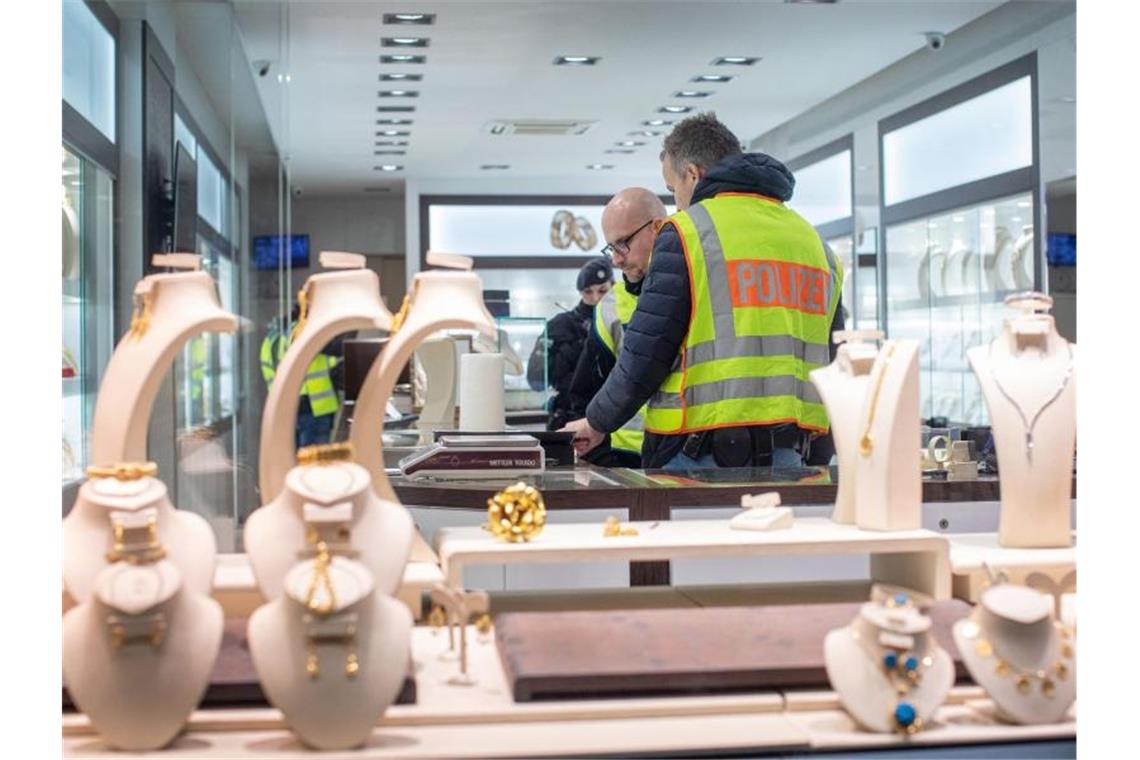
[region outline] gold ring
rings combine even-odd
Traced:
[[[157,475],[158,468],[156,463],[148,461],[142,462],[123,462],[108,466],[89,466],[86,471],[88,478],[114,478],[121,481],[133,481]]]
[[[321,444],[304,447],[298,450],[296,455],[297,463],[302,465],[325,464],[340,461],[354,461],[354,448],[352,442],[346,441],[327,444]]]

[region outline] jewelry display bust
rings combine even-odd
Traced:
[[[839,480],[832,518],[837,523],[854,524],[856,520],[855,497],[858,445],[860,434],[859,423],[877,350],[871,341],[882,340],[885,336],[880,330],[838,331],[832,337],[839,345],[834,361],[829,365],[812,370],[808,375],[826,405],[839,468]]]
[[[91,461],[103,463],[146,460],[146,439],[153,404],[163,380],[186,343],[201,332],[234,332],[238,327],[238,319],[222,307],[214,279],[204,271],[184,271],[168,274],[157,274],[144,277],[136,284],[134,292],[135,310],[128,333],[118,342],[105,370],[99,389],[93,417]],[[198,266],[195,256],[178,262],[188,266]]]
[[[917,444],[920,440],[918,360],[919,343],[912,340],[887,340],[874,361],[859,419],[855,476],[855,521],[858,528],[874,530],[912,530],[921,527],[921,458]]]
[[[392,317],[381,300],[379,279],[375,272],[363,268],[363,257],[326,251],[320,255],[322,265],[339,267],[334,270],[313,275],[307,280],[298,295],[301,312],[290,344],[277,368],[273,382],[270,386],[263,411],[259,454],[261,503],[270,503],[284,487],[285,478],[295,461],[294,433],[300,391],[310,364],[329,342],[340,333],[354,330],[389,329]]]
[[[246,551],[260,590],[266,599],[273,600],[282,595],[286,574],[298,560],[312,554],[318,541],[324,541],[333,553],[357,559],[368,569],[373,584],[381,594],[392,595],[398,590],[411,549],[415,529],[411,516],[401,504],[379,498],[370,487],[370,477],[365,469],[351,460],[351,444],[332,444],[300,450],[299,463],[286,476],[285,487],[272,502],[254,511],[247,520],[244,531]],[[338,457],[331,462],[322,457]]]
[[[1053,305],[1051,297],[1031,292],[1008,297],[1006,303],[1020,310],[1020,314],[1006,321],[1000,334],[991,343],[970,349],[966,354],[979,383],[990,417],[999,463],[1000,493],[999,543],[1006,547],[1065,547],[1071,545],[1072,509],[1071,490],[1076,431],[1076,350],[1057,331],[1052,316],[1043,312]]]
[[[929,725],[932,715],[945,699],[954,682],[954,667],[952,659],[936,642],[931,632],[932,622],[912,601],[909,594],[898,592],[885,603],[866,602],[850,625],[830,632],[824,642],[825,667],[829,680],[849,714],[866,730],[883,733],[914,733]]]
[[[985,689],[994,702],[1003,718],[1012,722],[1026,724],[1052,723],[1064,719],[1075,699],[1076,691],[1075,641],[1070,630],[1053,619],[1051,597],[1022,586],[1003,584],[985,590],[972,614],[954,625],[953,635],[964,662],[974,681]]]
[[[116,562],[95,575],[91,598],[68,611],[63,617],[63,674],[71,697],[107,742],[118,749],[141,751],[161,748],[174,739],[204,695],[222,642],[223,612],[220,603],[183,585],[179,569],[168,559],[150,563]]]
[[[305,744],[321,750],[347,749],[364,743],[387,708],[395,701],[409,669],[412,616],[404,604],[374,592],[371,576],[364,564],[327,553],[322,543],[315,558],[296,564],[285,577],[285,594],[255,610],[248,623],[248,638],[253,662],[269,702],[281,711],[290,727]]]
[[[115,549],[116,528],[121,532],[129,529],[129,522],[142,520],[143,538],[151,518],[154,522],[151,538],[155,544],[161,541],[166,556],[179,570],[183,585],[196,593],[209,595],[212,588],[217,541],[208,522],[201,515],[175,509],[168,499],[166,485],[154,476],[158,471],[152,463],[125,463],[113,468],[90,468],[89,473],[102,474],[119,473],[108,477],[92,477],[81,486],[74,506],[63,522],[64,584],[74,601],[83,602],[90,596],[96,575],[109,564],[107,555]]]

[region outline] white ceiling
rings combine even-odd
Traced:
[[[256,82],[282,151],[289,155],[294,181],[308,192],[333,193],[386,185],[398,190],[403,178],[548,177],[590,174],[587,163],[614,164],[613,181],[657,174],[660,138],[630,138],[646,118],[685,118],[655,112],[663,104],[682,104],[713,110],[745,142],[923,47],[925,30],[949,33],[1002,4],[994,1],[843,0],[835,5],[788,4],[778,0],[677,2],[670,0],[523,2],[270,2],[236,0],[236,15],[249,59],[274,61],[270,74]],[[482,128],[494,119],[583,119],[597,122],[585,136],[491,136]],[[385,26],[380,21],[382,12],[436,13],[435,26]],[[413,118],[409,138],[377,138],[376,118]],[[381,36],[428,36],[431,44],[425,51],[381,48]],[[406,156],[373,156],[376,139],[408,139]],[[551,65],[556,55],[600,55],[601,62],[593,68]],[[414,52],[428,56],[425,65],[379,64],[380,54]],[[717,56],[759,56],[763,59],[753,67],[709,65]],[[603,152],[625,139],[643,139],[647,144],[629,156]],[[379,82],[380,72],[421,73],[418,83]],[[735,75],[730,83],[695,84],[689,79],[704,72]],[[419,98],[379,98],[380,89],[418,89]],[[705,99],[675,99],[672,93],[685,88],[715,92]],[[377,114],[380,105],[415,105],[413,114]],[[402,164],[405,171],[390,175],[372,169],[382,163]],[[480,164],[510,164],[507,172],[482,171]],[[276,75],[288,73],[291,80],[279,83]]]

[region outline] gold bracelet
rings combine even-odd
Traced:
[[[133,481],[157,475],[158,468],[156,463],[148,461],[142,462],[122,462],[107,466],[89,466],[86,471],[88,478],[114,478],[121,481]]]
[[[296,457],[298,465],[323,465],[343,461],[353,461],[355,457],[353,444],[349,441],[321,444],[304,447],[297,451]]]
[[[897,344],[891,343],[884,347],[881,368],[876,379],[872,397],[869,416],[864,432],[859,443],[859,450],[862,455],[869,456],[873,447],[873,438],[871,434],[880,393],[889,367],[889,363]]]

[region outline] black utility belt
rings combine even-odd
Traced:
[[[810,449],[811,433],[792,424],[728,427],[688,434],[682,449],[683,454],[696,459],[711,453],[717,465],[723,467],[770,466],[773,451],[777,449],[795,449],[806,459]]]

